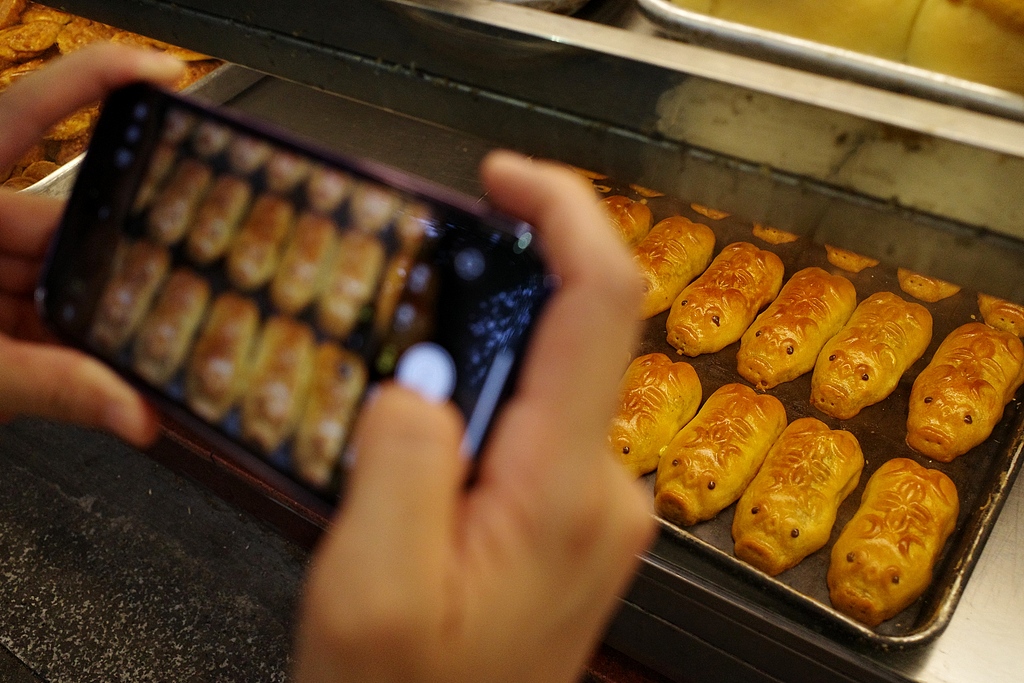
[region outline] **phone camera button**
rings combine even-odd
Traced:
[[[114,161],[115,166],[120,169],[124,169],[131,165],[134,160],[134,154],[131,150],[124,148],[120,148],[115,152]]]
[[[149,113],[149,106],[144,103],[139,103],[135,105],[133,111],[133,115],[134,119],[140,121],[144,120],[148,117]]]
[[[137,125],[130,125],[125,131],[125,141],[129,144],[135,144],[141,139],[142,133],[141,127]]]
[[[417,392],[428,400],[439,403],[450,398],[454,391],[456,379],[456,368],[453,358],[444,348],[434,342],[420,342],[409,347],[399,358],[395,372],[395,379],[401,385]]]

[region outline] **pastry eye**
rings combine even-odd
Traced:
[[[754,515],[758,514],[760,510],[759,506],[755,506],[751,508],[751,514],[755,514]]]
[[[680,304],[680,306],[685,306],[688,304],[688,300],[682,300]]]
[[[713,324],[717,326],[721,325],[720,324],[720,320],[719,316],[715,315],[711,318]]]
[[[716,484],[715,481],[709,481],[707,487],[709,490],[713,490],[716,488]]]
[[[796,538],[799,536],[800,532],[798,528],[793,528],[790,533],[790,534],[792,538]]]
[[[836,354],[831,354],[828,359],[830,361],[835,361],[836,359]]]
[[[679,459],[673,459],[672,464],[673,467],[675,467],[679,466],[680,462]]]
[[[763,331],[759,330],[755,332],[755,337],[760,337]]]
[[[786,350],[786,352],[788,355],[792,355],[794,352],[794,347],[792,346],[788,346]]]
[[[964,418],[964,422],[967,424],[972,424],[973,422],[972,416],[970,414],[966,414]]]
[[[900,581],[900,578],[898,574],[894,574],[891,579],[891,581],[894,585],[898,585]]]
[[[847,561],[851,563],[855,561],[855,553],[851,551],[851,552],[848,553],[846,557]]]
[[[628,446],[624,446],[622,449],[622,453],[625,454],[629,454],[630,450],[630,447]]]
[[[861,379],[864,381],[868,381],[869,379],[869,377],[868,373],[864,373],[863,375],[862,373]]]
[[[933,401],[933,397],[929,396],[924,398],[924,402],[925,404],[929,404]]]

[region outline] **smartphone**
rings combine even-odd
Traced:
[[[437,400],[451,400],[465,416],[464,453],[476,459],[502,400],[510,391],[531,330],[553,286],[527,224],[496,212],[483,203],[382,165],[331,153],[263,124],[142,83],[114,92],[105,103],[45,267],[36,298],[45,321],[63,341],[99,357],[140,388],[163,410],[231,462],[286,498],[326,512],[339,496],[349,435],[367,390],[389,377]]]

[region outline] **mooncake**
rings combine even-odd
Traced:
[[[644,239],[651,230],[653,218],[651,210],[645,203],[636,201],[621,195],[616,195],[600,200],[600,204],[608,217],[614,229],[629,246],[636,246]]]
[[[382,232],[394,219],[402,201],[397,193],[381,185],[367,182],[357,183],[353,191],[349,204],[349,209],[351,224],[357,229],[370,234],[376,234]]]
[[[313,301],[323,286],[337,240],[337,227],[333,220],[320,214],[304,212],[296,222],[293,237],[286,249],[270,285],[270,299],[281,312],[296,315]]]
[[[1011,332],[1020,337],[1024,336],[1024,307],[1006,300],[982,293],[979,293],[977,297],[978,306],[985,323],[997,329]]]
[[[947,539],[955,528],[959,509],[958,493],[954,484],[943,472],[926,468],[907,458],[896,458],[885,463],[870,477],[862,496],[860,507],[844,528],[832,549],[827,579],[831,602],[836,609],[873,628],[913,604],[931,583],[935,564]]]
[[[831,429],[819,420],[809,417],[796,420],[789,425],[772,447],[758,473],[741,497],[733,520],[732,533],[737,557],[773,576],[794,566],[828,542],[840,505],[857,486],[864,464],[864,458],[858,439],[848,431]]]
[[[658,514],[670,521],[687,526],[710,519],[739,498],[756,474],[772,445],[786,427],[787,419],[784,405],[772,395],[759,394],[746,385],[726,384],[711,395],[697,414],[672,440],[663,450],[659,461],[655,485],[655,508]]]
[[[759,389],[766,390],[784,382],[790,381],[812,370],[819,353],[827,341],[837,333],[849,319],[856,307],[856,290],[853,284],[843,276],[831,274],[816,266],[800,270],[790,278],[777,297],[743,334],[737,356],[737,368],[740,375]]]
[[[633,359],[619,385],[618,406],[607,438],[612,452],[634,476],[640,476],[657,469],[661,451],[696,413],[702,397],[701,382],[692,366],[684,362],[674,362],[663,353],[652,353]]]
[[[1016,335],[976,322],[966,324],[954,330],[941,343],[928,365],[916,378],[911,392],[907,425],[907,443],[916,450],[936,460],[948,462],[985,441],[1002,418],[1004,409],[1024,381],[1024,345]]]
[[[364,307],[374,295],[384,266],[385,250],[380,241],[372,236],[356,230],[351,230],[341,235],[331,263],[329,264],[327,278],[316,303],[316,320],[321,330],[330,337],[339,338],[347,336],[359,321]]]
[[[760,310],[777,296],[782,285],[784,266],[780,258],[771,251],[763,250],[745,241],[728,245],[714,260],[704,273],[684,289],[673,302],[666,323],[667,341],[681,353],[691,357],[706,353],[713,353],[738,340],[754,320]]]
[[[838,419],[850,419],[866,407],[881,401],[892,393],[905,371],[922,356],[931,340],[932,328],[931,313],[922,305],[906,301],[891,292],[880,292],[861,302],[843,329],[825,344],[816,361],[812,378],[810,403],[823,412]]]
[[[288,201],[274,194],[262,194],[253,203],[228,251],[226,266],[228,276],[233,285],[243,291],[254,290],[266,284],[273,276],[292,230],[295,216],[294,206]]]
[[[154,296],[164,281],[170,269],[170,254],[167,249],[144,240],[119,245],[115,258],[111,275],[101,295],[91,327],[90,340],[100,351],[110,354],[116,353],[135,332],[149,308]]]
[[[933,303],[950,297],[961,291],[959,286],[939,279],[931,277],[900,267],[897,271],[897,277],[901,290],[913,297],[922,301]]]
[[[210,287],[204,278],[186,268],[180,268],[171,273],[139,330],[133,346],[133,368],[143,378],[156,385],[163,385],[180,368],[204,315],[210,296]]]
[[[162,245],[173,245],[181,239],[190,226],[195,212],[210,185],[212,178],[212,170],[208,165],[193,159],[183,159],[171,173],[169,180],[152,202],[147,218],[147,230],[151,238]]]
[[[201,265],[206,265],[223,256],[227,250],[250,204],[252,193],[249,182],[230,174],[223,174],[215,180],[209,192],[197,209],[194,221],[186,239],[186,251],[191,259]]]
[[[858,273],[868,268],[876,266],[880,263],[877,259],[859,254],[855,252],[825,244],[827,259],[833,266],[852,273]]]
[[[667,310],[684,287],[705,270],[711,260],[715,244],[715,233],[705,225],[693,222],[683,216],[674,216],[665,219],[656,224],[638,246],[634,258],[642,277],[643,299],[641,306],[640,317],[645,319]]]

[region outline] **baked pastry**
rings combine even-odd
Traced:
[[[714,260],[704,273],[684,289],[673,302],[666,323],[667,341],[681,353],[691,357],[706,353],[716,352],[739,339],[761,309],[779,294],[784,274],[784,266],[778,255],[745,242],[729,244]]]
[[[856,274],[868,268],[879,265],[879,260],[850,251],[825,244],[827,260],[834,266],[843,270]]]
[[[249,175],[260,169],[271,156],[273,148],[267,141],[242,134],[236,134],[229,143],[227,149],[227,157],[230,168],[237,173],[243,175]]]
[[[1014,333],[997,330],[983,323],[975,322],[963,325],[949,334],[939,346],[928,365],[916,378],[911,392],[907,425],[907,443],[916,450],[936,460],[948,462],[986,440],[1001,419],[1006,405],[1024,381],[1024,345]]]
[[[982,293],[979,293],[977,297],[978,306],[985,323],[995,328],[1013,333],[1020,337],[1024,335],[1024,307],[1006,300]]]
[[[170,255],[167,249],[145,240],[141,240],[128,244],[120,244],[115,256],[110,276],[97,305],[90,331],[90,341],[100,351],[109,354],[115,354],[134,333],[149,308],[153,298],[165,279],[170,267]]]
[[[658,222],[638,245],[634,258],[642,277],[644,298],[641,307],[640,317],[646,319],[668,309],[685,286],[706,269],[711,260],[715,244],[715,234],[710,228],[681,216],[673,216]]]
[[[356,230],[350,230],[341,235],[332,262],[329,267],[326,283],[317,301],[316,312],[317,323],[322,332],[332,337],[339,338],[347,336],[359,321],[363,309],[374,295],[384,265],[385,251],[381,242],[372,236]]]
[[[633,359],[619,385],[618,407],[611,424],[608,439],[610,450],[634,476],[641,476],[657,469],[661,452],[679,431],[696,413],[702,398],[701,384],[696,372],[689,363],[675,362],[662,353],[652,353]]]
[[[292,230],[294,219],[294,206],[288,201],[274,194],[263,194],[257,198],[230,247],[227,256],[227,273],[232,283],[243,291],[254,290],[266,284],[273,275]]]
[[[961,288],[957,285],[945,281],[920,274],[905,268],[898,268],[897,273],[898,282],[902,291],[917,299],[930,303],[934,303],[952,296],[959,292]]]
[[[783,431],[787,423],[785,408],[777,398],[766,394],[759,394],[747,386],[735,383],[724,385],[710,396],[695,417],[689,421],[661,452],[654,489],[656,512],[667,520],[687,526],[710,519],[739,498],[756,474],[772,445]]]
[[[285,150],[275,150],[265,164],[264,172],[267,188],[272,192],[283,194],[291,192],[309,173],[311,165],[308,159],[296,153]]]
[[[203,158],[208,158],[219,154],[227,147],[233,136],[231,131],[226,125],[210,120],[205,120],[198,123],[192,134],[192,148],[197,155]]]
[[[636,246],[644,239],[651,230],[653,218],[651,210],[645,203],[636,201],[621,195],[615,195],[600,200],[600,204],[610,219],[613,227],[629,246]]]
[[[330,343],[323,343],[317,349],[313,363],[313,372],[306,407],[300,419],[292,447],[292,461],[295,472],[304,481],[320,489],[326,489],[332,481],[367,384],[367,370],[360,356]]]
[[[782,289],[777,297],[743,334],[737,356],[737,368],[740,375],[759,389],[766,390],[784,382],[790,381],[813,369],[818,355],[825,343],[841,329],[849,319],[857,305],[855,286],[842,275],[833,275],[817,267],[809,267],[795,273]]]
[[[133,344],[133,368],[138,375],[152,384],[161,385],[168,381],[180,368],[190,348],[196,332],[202,320],[210,298],[210,287],[204,278],[185,268],[180,268],[171,273],[140,328]]]
[[[271,301],[281,312],[296,315],[314,300],[323,285],[335,247],[337,227],[333,220],[323,215],[307,212],[301,215],[296,222],[294,234],[284,253],[270,286]]]
[[[397,193],[383,186],[367,182],[356,184],[350,202],[350,217],[352,226],[364,232],[372,234],[379,233],[389,226],[392,221],[402,202]]]
[[[138,214],[145,210],[153,199],[161,185],[165,181],[177,158],[177,147],[171,144],[161,143],[155,148],[148,167],[138,188],[132,209],[133,214]]]
[[[414,262],[413,257],[407,253],[400,252],[389,260],[382,277],[376,299],[374,317],[374,328],[378,335],[382,335],[386,332],[394,316]]]
[[[791,422],[772,447],[758,473],[739,500],[732,526],[736,556],[772,576],[795,566],[806,557],[824,546],[829,540],[840,505],[857,486],[864,464],[864,458],[858,439],[848,431],[834,430],[815,418],[807,417]]]
[[[207,265],[225,254],[250,204],[252,196],[251,185],[246,181],[231,174],[223,174],[215,180],[209,192],[197,209],[194,221],[186,239],[186,250],[190,258],[198,264]]]
[[[178,242],[189,228],[195,212],[206,193],[212,180],[212,170],[208,165],[195,159],[184,158],[173,171],[169,179],[154,200],[146,219],[148,235],[157,242],[163,245],[172,245]]]
[[[416,254],[428,232],[435,229],[436,223],[433,213],[427,205],[419,203],[407,203],[400,212],[395,222],[395,232],[399,242],[401,250],[410,254]]]
[[[173,107],[168,109],[163,122],[163,129],[161,133],[161,141],[172,146],[177,146],[184,142],[192,132],[197,120],[194,114],[184,109]]]
[[[690,208],[697,213],[709,219],[717,221],[729,217],[731,214],[727,212],[719,210],[695,203],[691,203]]]
[[[305,324],[284,316],[277,316],[268,320],[261,333],[255,350],[250,380],[241,402],[241,430],[243,438],[256,445],[266,454],[272,453],[289,438],[297,425],[313,373],[313,359],[315,348],[315,340],[312,330]]]
[[[1024,15],[1019,0],[924,0],[910,35],[906,51],[906,60],[908,64],[1024,94]]]
[[[342,171],[319,164],[314,164],[310,171],[306,186],[307,201],[311,210],[327,214],[333,212],[338,209],[351,192],[354,182],[350,175]]]
[[[771,244],[776,245],[792,243],[799,239],[799,235],[770,226],[758,223],[754,223],[752,229],[752,234],[762,240]]]
[[[895,389],[905,371],[924,354],[931,340],[932,318],[928,310],[919,304],[908,302],[890,292],[880,292],[861,302],[843,329],[825,344],[816,361],[811,384],[811,404],[823,412],[838,419],[850,419],[866,407],[882,401]]]
[[[931,583],[934,566],[947,539],[955,528],[960,507],[955,483],[940,471],[926,468],[907,458],[895,458],[883,464],[868,480],[858,510],[842,531],[832,549],[827,581],[831,602],[836,609],[871,627],[893,617],[914,602]]]
[[[256,303],[231,291],[217,296],[195,343],[186,367],[185,382],[185,402],[199,416],[213,423],[219,422],[231,408],[243,391],[247,375],[249,355],[259,327],[260,315]]]

